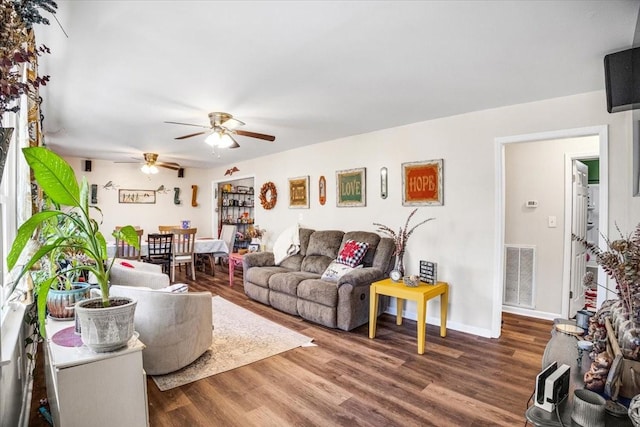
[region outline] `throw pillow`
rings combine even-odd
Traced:
[[[366,253],[368,248],[368,243],[363,242],[359,242],[349,239],[345,244],[336,261],[339,263],[347,265],[351,267],[355,267],[360,264]]]
[[[284,259],[299,252],[300,247],[299,230],[298,224],[296,224],[284,230],[278,237],[275,242],[273,247],[274,261],[275,265],[279,265]]]
[[[321,277],[321,279],[333,282],[337,282],[342,276],[348,273],[357,268],[361,268],[361,265],[355,268],[344,264],[339,263],[334,259],[329,265],[324,272]]]

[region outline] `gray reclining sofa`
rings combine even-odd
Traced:
[[[243,258],[244,291],[249,297],[284,312],[300,316],[305,319],[329,327],[348,331],[369,322],[370,287],[371,283],[386,278],[393,265],[394,243],[392,239],[380,236],[376,233],[360,231],[345,232],[334,230],[315,231],[310,229],[301,228],[299,232],[300,242],[300,252],[285,259],[277,267],[274,263],[274,256],[272,252],[262,252],[246,254]],[[332,261],[336,259],[345,243],[349,239],[370,244],[362,262],[363,267],[355,269],[341,277],[337,283],[321,279],[322,274]],[[379,315],[383,310],[387,302],[381,297]]]

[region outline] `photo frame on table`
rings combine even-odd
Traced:
[[[443,159],[402,163],[402,202],[403,206],[440,206],[444,204],[443,191]]]
[[[145,190],[123,189],[118,189],[118,199],[119,203],[130,204],[156,204],[156,190]]]
[[[300,176],[302,177],[289,178],[289,208],[309,208],[309,176]]]
[[[254,243],[250,243],[247,248],[249,253],[259,252],[260,250],[260,244]]]
[[[336,207],[362,207],[366,206],[366,168],[355,168],[357,169],[352,169],[336,171]]]

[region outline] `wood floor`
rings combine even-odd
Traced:
[[[551,322],[504,314],[503,331],[500,339],[488,339],[450,330],[446,338],[439,337],[439,327],[428,325],[425,355],[416,353],[416,323],[406,319],[401,326],[395,325],[395,318],[385,314],[379,320],[377,338],[373,340],[368,339],[368,325],[346,332],[325,328],[277,311],[247,298],[242,289],[241,270],[237,273],[234,288],[229,288],[226,267],[217,266],[215,277],[198,271],[197,282],[190,281],[182,274],[179,280],[188,283],[192,291],[207,290],[282,325],[314,338],[317,347],[298,348],[249,365],[164,392],[160,392],[151,378],[147,379],[150,425],[154,427],[173,426],[485,426],[516,426],[524,424],[524,411],[533,389],[535,376],[540,371],[542,352],[550,336]],[[42,357],[38,357],[30,426],[48,425],[37,416],[38,400],[46,395],[42,370]]]

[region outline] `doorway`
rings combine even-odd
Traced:
[[[608,194],[607,171],[607,156],[608,142],[606,125],[597,127],[583,128],[508,137],[496,139],[496,245],[495,262],[494,305],[492,327],[492,336],[496,337],[500,336],[503,302],[505,270],[505,240],[507,223],[506,206],[506,192],[507,186],[505,156],[506,149],[510,144],[521,143],[540,143],[552,140],[560,140],[592,136],[597,139],[597,156],[600,160],[599,181],[599,208],[598,229],[603,230],[606,235],[608,222],[607,215]],[[557,282],[560,289],[556,291],[557,298],[561,298],[560,309],[546,310],[541,310],[534,304],[533,308],[506,308],[507,311],[534,317],[551,319],[555,317],[567,317],[569,311],[571,232],[571,205],[565,200],[564,217],[553,218],[553,214],[545,215],[545,227],[555,227],[555,221],[564,221],[564,230],[561,245],[563,249],[563,263],[561,277]],[[599,305],[606,297],[606,291],[599,287],[597,300]],[[605,283],[604,272],[599,272],[598,283]],[[601,235],[598,240],[600,245],[605,244]],[[562,186],[562,182],[556,185]],[[544,298],[543,292],[540,298]],[[569,203],[571,197],[569,192]]]
[[[217,236],[220,236],[223,224],[230,224],[236,226],[236,236],[233,248],[229,248],[231,252],[236,252],[240,249],[246,248],[250,239],[248,238],[247,229],[255,223],[255,198],[254,185],[255,179],[252,175],[248,177],[229,178],[217,181],[213,183],[213,201],[214,211],[212,215],[213,220],[212,229],[217,231]]]

